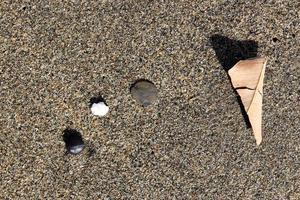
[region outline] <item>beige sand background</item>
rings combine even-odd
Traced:
[[[300,120],[299,1],[261,0],[235,1],[231,0],[195,1],[55,1],[15,1],[1,0],[0,7],[0,106],[0,124],[1,128],[0,147],[0,199],[300,199]],[[251,129],[247,129],[236,98],[227,75],[217,54],[218,48],[210,41],[213,35],[226,38],[224,42],[252,40],[257,43],[257,56],[269,56],[264,87],[263,142],[260,147],[256,147]],[[159,100],[152,106],[144,108],[138,105],[130,95],[129,88],[134,81],[141,78],[150,79],[159,88]],[[62,138],[63,131],[69,127],[81,132],[87,146],[81,155],[66,155]],[[110,113],[103,118],[93,117],[89,109],[89,99],[99,94],[103,96],[110,107]],[[237,43],[232,52],[243,51]],[[245,56],[241,54],[227,59],[234,59]],[[223,46],[222,41],[216,45]]]

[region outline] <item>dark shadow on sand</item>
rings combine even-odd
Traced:
[[[106,101],[104,99],[101,95],[97,95],[99,96],[93,97],[91,98],[89,103],[90,109],[94,103],[104,102],[105,104],[106,105],[107,105]]]
[[[247,59],[257,57],[257,54],[258,44],[256,41],[250,40],[239,41],[230,39],[230,38],[220,35],[214,35],[210,37],[210,42],[213,48],[220,63],[225,71],[228,72],[238,61]],[[251,124],[250,122],[247,114],[242,103],[241,99],[235,90],[232,85],[233,90],[234,90],[237,97],[238,102],[240,106],[241,111],[245,121],[247,128],[251,128]],[[228,74],[229,80],[230,78]]]

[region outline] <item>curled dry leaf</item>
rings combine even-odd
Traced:
[[[267,58],[253,58],[255,59],[242,60],[235,64],[228,72],[233,86],[239,95],[242,101],[245,110],[247,114],[253,130],[254,136],[258,146],[262,141],[262,110],[263,88],[263,82]]]

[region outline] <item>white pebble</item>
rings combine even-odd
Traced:
[[[91,107],[91,111],[94,115],[99,116],[103,116],[107,114],[109,110],[109,108],[104,102],[100,102],[98,103],[93,103]]]

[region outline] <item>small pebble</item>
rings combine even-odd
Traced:
[[[104,116],[108,113],[109,109],[109,107],[104,103],[106,102],[100,102],[96,103],[93,103],[91,106],[91,113],[92,111],[93,115],[100,116],[100,117]]]
[[[84,143],[81,134],[77,131],[73,129],[65,129],[64,132],[63,139],[65,143],[67,152],[73,154],[77,154],[81,152],[84,148]]]
[[[141,80],[139,81],[138,81],[131,87],[130,91],[134,99],[136,99],[138,103],[139,103],[144,106],[147,106],[151,104],[155,101],[157,100],[158,94],[158,90],[155,85],[151,82],[146,80]]]

